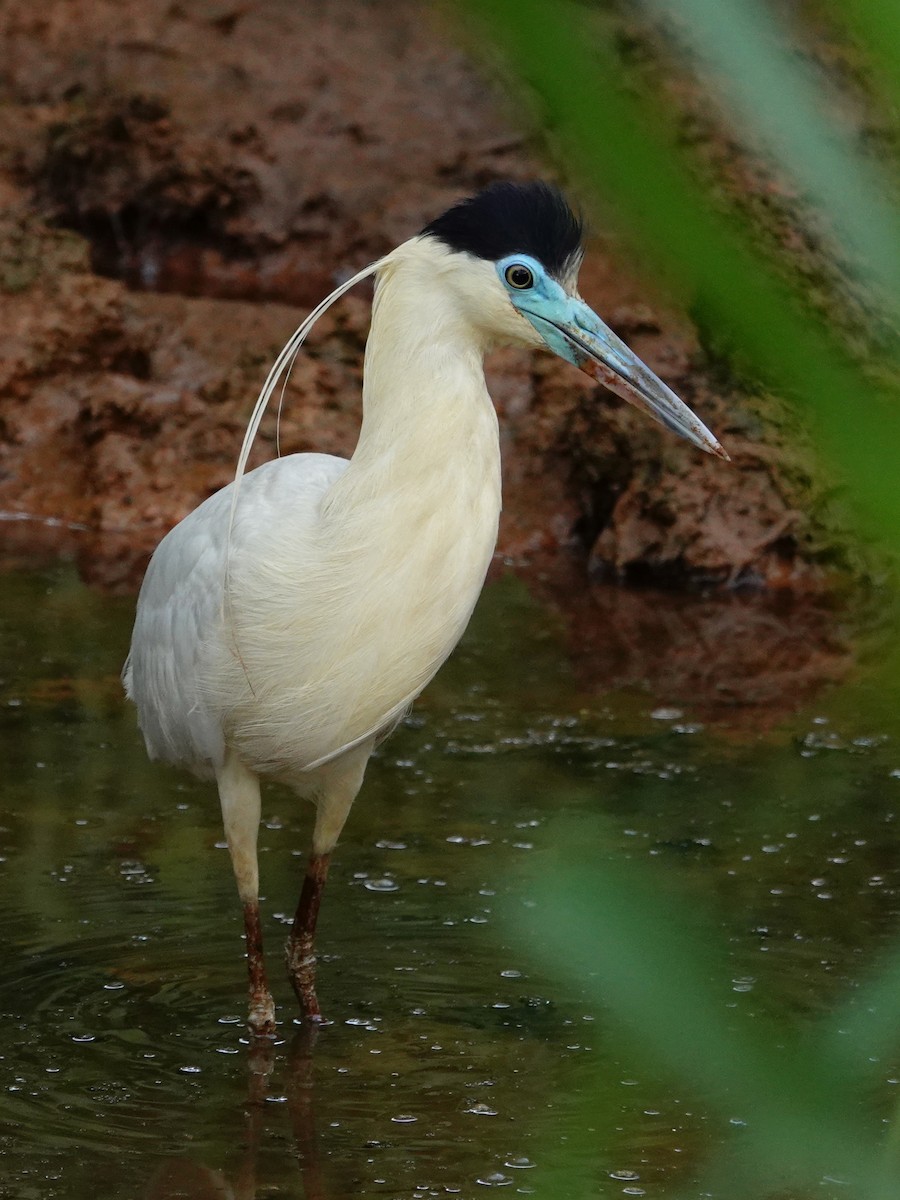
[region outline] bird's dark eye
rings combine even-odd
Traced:
[[[532,271],[527,267],[520,263],[509,265],[505,272],[505,276],[506,280],[511,287],[518,289],[526,289],[532,287],[534,282],[534,277]]]

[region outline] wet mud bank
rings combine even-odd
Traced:
[[[8,561],[61,552],[73,554],[92,583],[121,590],[135,587],[149,553],[165,530],[230,477],[245,420],[269,364],[306,309],[350,273],[416,231],[450,202],[493,179],[546,175],[537,150],[478,72],[419,5],[251,3],[52,2],[41,9],[13,0],[0,18],[10,68],[0,83],[4,117],[0,133],[0,536]],[[760,705],[846,671],[851,654],[825,613],[834,583],[853,567],[825,504],[828,486],[796,420],[776,397],[742,387],[710,359],[686,317],[653,307],[618,259],[614,242],[600,237],[591,247],[580,284],[583,295],[720,437],[734,460],[731,468],[682,445],[563,364],[512,352],[497,353],[487,365],[504,438],[505,505],[497,561],[525,571],[570,621],[572,650],[587,672],[648,676],[664,658],[686,688],[698,688],[705,648],[638,614],[660,608],[615,583],[689,591],[669,608],[700,614],[698,591],[722,614],[768,611],[774,594],[790,595],[791,620],[753,619],[759,674],[772,661],[771,685],[750,690]],[[361,361],[368,321],[368,296],[362,287],[324,317],[290,377],[280,434],[282,448],[350,454],[358,429]],[[757,596],[737,605],[712,598],[738,588]],[[275,453],[272,424],[263,430],[259,455]],[[794,637],[794,656],[776,649]],[[747,666],[740,654],[726,674]]]

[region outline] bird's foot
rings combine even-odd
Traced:
[[[274,1002],[268,986],[264,957],[260,914],[258,900],[254,897],[244,902],[244,914],[249,982],[248,1030],[254,1038],[271,1038],[275,1036],[276,1028]]]
[[[273,1038],[276,1033],[276,1025],[274,1003],[271,993],[267,989],[251,988],[249,1000],[248,1029],[253,1038]]]
[[[313,1024],[322,1025],[330,1023],[321,1013],[315,989],[316,959],[313,949],[313,939],[310,934],[289,937],[285,947],[286,963],[290,979],[304,1018]]]

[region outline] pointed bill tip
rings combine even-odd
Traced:
[[[639,395],[631,395],[626,397],[656,420],[701,450],[726,462],[730,462],[731,458],[712,432],[699,419],[667,386],[647,371],[648,378],[641,381],[645,384]],[[626,391],[617,389],[620,395],[626,396]]]
[[[693,420],[687,425],[683,424],[672,430],[684,437],[699,449],[726,462],[732,462],[731,457],[710,430],[692,414]]]

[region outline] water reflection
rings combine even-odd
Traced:
[[[348,1182],[329,1184],[319,1132],[315,1055],[317,1041],[329,1032],[306,1027],[297,1030],[288,1042],[254,1042],[244,1050],[247,1083],[239,1160],[228,1174],[187,1157],[171,1158],[157,1165],[142,1195],[147,1200],[254,1200],[260,1194],[271,1194],[271,1185],[263,1177],[261,1149],[268,1135],[283,1130],[285,1107],[291,1136],[290,1154],[295,1158],[305,1200],[338,1200],[357,1191],[345,1191]],[[510,1186],[518,1173],[530,1171],[537,1164],[525,1155],[510,1156],[503,1162],[503,1170],[484,1171],[474,1184],[489,1187]],[[460,1187],[444,1185],[433,1188],[421,1183],[412,1193],[419,1198],[463,1193]],[[472,1101],[465,1106],[465,1113],[491,1117],[499,1114],[489,1104]],[[374,1163],[373,1153],[383,1148],[385,1143],[372,1139],[362,1148],[368,1163]],[[418,1118],[412,1113],[397,1113],[390,1121],[400,1127],[417,1123]],[[623,1171],[618,1178],[633,1180],[639,1177],[633,1172]],[[522,1185],[514,1191],[528,1195],[532,1189]],[[375,1179],[376,1187],[388,1181]],[[351,1170],[358,1177],[358,1166]]]
[[[685,594],[649,588],[633,591],[600,582],[586,589],[578,578],[561,578],[558,571],[547,579],[529,576],[530,586],[557,614],[575,670],[577,684],[589,692],[601,690],[648,687],[661,701],[688,700],[695,715],[758,728],[771,727],[789,716],[828,685],[845,680],[854,666],[854,645],[835,596],[795,595],[786,592]]]
[[[243,1109],[243,1129],[240,1160],[229,1179],[221,1170],[208,1167],[188,1158],[173,1158],[161,1163],[152,1176],[144,1193],[145,1200],[256,1200],[260,1186],[270,1194],[269,1186],[260,1179],[260,1149],[269,1125],[280,1124],[278,1105],[286,1101],[297,1162],[305,1200],[336,1200],[336,1195],[327,1188],[320,1159],[316,1125],[316,1100],[313,1055],[319,1031],[313,1028],[299,1030],[294,1034],[286,1054],[284,1045],[278,1046],[273,1041],[255,1042],[246,1048],[247,1089]],[[283,1096],[273,1093],[273,1083],[279,1077],[276,1068],[280,1068],[286,1083],[286,1091]]]

